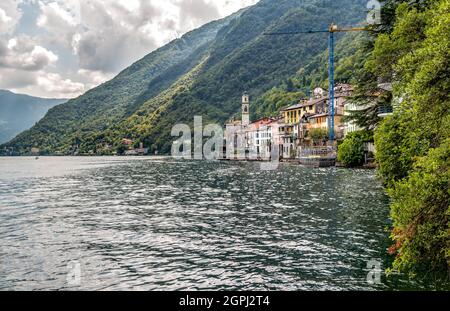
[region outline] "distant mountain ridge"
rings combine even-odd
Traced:
[[[30,128],[44,116],[50,108],[63,103],[69,99],[48,99],[19,94],[14,93],[6,90],[0,90],[0,144],[9,141],[21,132]]]
[[[327,50],[327,37],[322,34],[307,34],[294,37],[285,36],[273,37],[264,35],[266,31],[325,28],[333,22],[342,25],[354,25],[363,20],[366,13],[366,0],[262,0],[256,4],[226,18],[205,25],[153,52],[123,71],[113,79],[79,97],[50,110],[46,116],[31,129],[20,134],[5,146],[14,148],[25,155],[33,147],[39,147],[43,153],[55,153],[70,154],[76,150],[81,153],[111,154],[120,149],[123,138],[132,139],[137,145],[141,142],[152,151],[163,153],[170,151],[171,141],[170,133],[172,126],[178,123],[192,123],[193,115],[202,115],[205,122],[217,122],[222,124],[239,111],[242,92],[250,92],[254,102],[266,92],[313,61],[315,56]]]

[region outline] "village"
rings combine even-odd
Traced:
[[[222,160],[243,161],[268,161],[277,158],[281,161],[299,162],[306,165],[324,167],[336,165],[337,141],[344,139],[348,134],[362,130],[352,121],[346,120],[344,117],[349,115],[351,111],[359,109],[356,105],[348,100],[354,90],[350,84],[337,84],[335,88],[334,115],[334,142],[328,139],[330,119],[328,94],[323,88],[315,88],[309,99],[303,99],[291,106],[282,109],[278,117],[266,117],[250,122],[250,112],[251,106],[250,97],[246,92],[242,97],[242,115],[241,120],[232,120],[226,124],[224,148],[222,155]],[[365,146],[365,164],[369,165],[373,160],[373,155],[375,151],[374,145],[368,142]]]
[[[337,159],[337,149],[338,142],[343,140],[348,134],[363,130],[354,122],[345,117],[350,115],[353,110],[364,109],[349,100],[353,93],[353,85],[340,83],[334,87],[334,105],[333,122],[331,122],[329,92],[319,87],[315,88],[309,98],[304,98],[290,106],[283,108],[277,117],[264,117],[257,120],[251,121],[251,102],[250,95],[246,92],[242,95],[241,112],[241,120],[232,119],[225,124],[223,147],[218,156],[219,160],[236,161],[271,161],[278,160],[282,162],[294,162],[309,166],[322,167],[339,166]],[[134,141],[124,138],[122,144],[125,148],[123,155],[130,156],[146,155],[150,152],[141,142],[139,148],[133,148]],[[364,166],[373,168],[375,148],[373,143],[364,143]],[[329,140],[330,124],[334,125],[333,140]],[[385,117],[384,112],[380,112],[380,117]]]

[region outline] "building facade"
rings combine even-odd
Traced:
[[[226,124],[224,157],[233,160],[270,160],[275,146],[281,159],[298,159],[305,147],[326,146],[329,129],[329,98],[326,91],[320,88],[316,88],[313,93],[313,97],[299,102],[282,110],[279,118],[264,118],[250,122],[250,96],[245,92],[242,97],[242,117],[240,121],[232,120]],[[346,107],[349,107],[348,99],[351,95],[353,90],[352,86],[347,84],[339,84],[335,87],[334,120],[334,130],[336,139],[343,139],[347,133],[355,129],[353,123],[344,123],[343,119],[346,113]],[[312,131],[319,129],[325,134],[322,140],[312,139]]]

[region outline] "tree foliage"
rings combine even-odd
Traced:
[[[294,89],[290,92],[285,89],[276,87],[265,93],[258,99],[252,104],[255,108],[253,117],[255,119],[268,116],[277,116],[280,110],[287,107],[298,103],[301,99],[305,98],[305,94]]]
[[[448,206],[450,199],[449,185],[450,87],[450,2],[445,0],[432,1],[422,10],[404,3],[397,6],[397,18],[392,33],[378,36],[372,58],[367,65],[381,76],[392,79],[394,86],[393,97],[403,98],[400,106],[393,115],[382,122],[375,135],[380,174],[388,187],[392,202],[392,217],[394,221],[393,237],[395,244],[390,251],[396,254],[394,269],[412,271],[423,270],[437,272],[448,272],[450,268],[449,256],[450,242],[448,232],[450,224]]]
[[[396,255],[394,268],[399,270],[428,272],[447,271],[450,264],[450,229],[449,225],[450,209],[450,139],[448,139],[437,148],[430,150],[427,156],[419,158],[414,164],[414,168],[408,177],[396,183],[394,188],[389,189],[393,201],[391,214],[394,221],[395,228],[392,233],[392,237],[397,243],[389,249],[391,253]]]
[[[373,132],[360,131],[358,132],[354,132],[347,135],[343,142],[339,145],[338,150],[338,161],[348,167],[354,167],[361,166],[364,162],[364,143],[373,141]]]
[[[327,139],[329,134],[327,130],[323,128],[314,128],[309,131],[308,136],[310,138],[314,141],[313,142],[317,144],[322,142]]]

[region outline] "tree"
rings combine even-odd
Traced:
[[[414,166],[414,171],[405,179],[397,183],[395,188],[390,189],[390,194],[393,201],[391,214],[394,221],[395,228],[392,233],[392,238],[397,242],[389,249],[390,253],[397,255],[393,267],[396,270],[417,271],[448,271],[450,264],[450,233],[449,229],[450,221],[450,192],[449,188],[450,180],[450,139],[448,139],[438,148],[430,150],[428,155],[417,160]]]
[[[297,103],[303,98],[305,98],[305,94],[302,92],[287,92],[280,88],[272,88],[260,97],[255,103],[252,107],[256,107],[252,116],[253,119],[257,119],[262,117],[273,116],[277,116],[280,110],[287,107]]]
[[[322,128],[316,128],[310,130],[308,136],[312,139],[315,144],[320,143],[327,139],[328,137],[328,132],[326,129]]]
[[[293,82],[292,79],[287,79],[286,82],[286,91],[289,92],[293,92],[295,91],[295,87]]]
[[[371,132],[360,131],[348,134],[344,141],[339,145],[338,150],[338,161],[348,167],[352,167],[361,166],[364,162],[364,143],[373,140],[373,136]]]
[[[383,119],[378,116],[381,108],[392,107],[393,100],[392,91],[380,88],[379,83],[394,83],[403,80],[403,71],[395,67],[401,58],[416,48],[415,46],[424,40],[425,18],[428,13],[427,9],[432,1],[426,0],[384,0],[382,8],[382,23],[378,25],[368,26],[371,35],[370,40],[366,40],[358,49],[355,55],[359,54],[363,55],[365,62],[362,69],[354,71],[355,91],[351,99],[359,107],[344,119],[354,122],[366,130],[375,130]],[[401,25],[395,22],[401,19]]]
[[[378,163],[378,172],[386,186],[390,187],[394,185],[395,181],[401,180],[407,176],[413,165],[414,157],[417,152],[414,148],[410,146],[409,141],[404,138],[404,135],[410,130],[413,125],[411,121],[411,110],[396,110],[393,115],[386,118],[375,132],[375,143],[377,147],[376,159]]]
[[[374,73],[393,80],[393,96],[404,99],[392,117],[385,119],[377,130],[375,136],[380,175],[384,178],[391,200],[391,214],[394,221],[392,236],[395,244],[390,248],[390,252],[396,256],[392,269],[415,273],[419,271],[431,272],[446,276],[450,270],[449,203],[450,199],[449,183],[450,123],[450,63],[450,2],[446,0],[428,1],[425,10],[403,4],[398,5],[396,13],[397,19],[392,32],[378,37],[372,57],[367,65]]]

